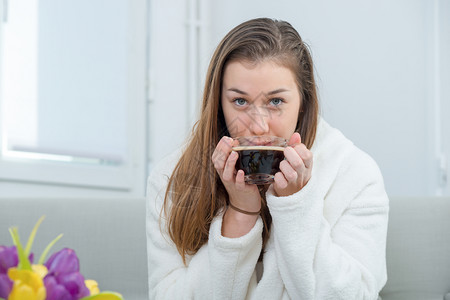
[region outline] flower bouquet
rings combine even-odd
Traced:
[[[34,227],[30,235],[25,248],[21,244],[17,228],[13,227],[9,229],[14,245],[10,247],[4,246],[0,246],[0,300],[103,300],[123,300],[123,298],[119,293],[105,291],[100,293],[97,282],[93,280],[85,280],[79,269],[79,261],[73,249],[65,248],[51,255],[47,261],[44,261],[51,248],[62,236],[62,234],[55,238],[44,250],[37,263],[33,265],[34,254],[30,252],[38,227],[45,217],[41,217]]]

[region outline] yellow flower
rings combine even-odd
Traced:
[[[43,277],[46,275],[47,271],[46,267],[42,265],[32,265],[32,271],[28,270],[20,270],[16,268],[10,268],[8,271],[8,275],[13,281],[13,287],[9,296],[7,300],[44,300],[46,297],[46,292],[45,287],[43,283]]]
[[[90,296],[80,299],[83,300],[123,300],[123,298],[121,294],[113,292],[105,291],[101,293],[100,292],[98,287],[98,283],[94,280],[85,280],[85,284],[87,288],[88,288],[90,292]]]
[[[46,275],[47,275],[48,271],[47,267],[44,265],[41,264],[37,265],[32,265],[32,271],[37,274],[39,275],[39,277],[43,279]]]
[[[98,283],[94,280],[85,280],[85,284],[88,289],[89,289],[90,293],[90,295],[95,295],[99,293],[100,292],[98,287]]]

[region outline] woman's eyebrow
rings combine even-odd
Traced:
[[[236,88],[231,88],[229,89],[228,90],[228,91],[232,91],[240,94],[247,95],[248,95],[247,93]]]
[[[283,88],[279,88],[281,89],[274,90],[267,93],[267,95],[272,95],[280,93],[289,91],[290,90]]]
[[[290,90],[283,88],[279,88],[281,89],[278,89],[268,92],[267,95],[272,95],[280,93],[289,91]],[[247,93],[236,88],[231,88],[226,91],[231,91],[244,95],[248,95]]]

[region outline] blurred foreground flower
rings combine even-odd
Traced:
[[[33,260],[33,256],[30,252],[32,244],[38,228],[44,217],[41,217],[36,224],[31,233],[25,248],[21,244],[17,228],[14,227],[9,230],[15,246],[8,247],[4,246],[0,246],[0,300],[117,300],[124,300],[120,294],[113,292],[99,292],[97,281],[91,280],[85,280],[83,276],[80,272],[79,261],[73,249],[65,248],[55,253],[44,263],[45,258],[52,247],[62,235],[60,235],[51,242],[44,250],[37,264],[32,265]]]
[[[14,284],[10,294],[9,293],[8,299],[15,300],[19,299],[36,300],[44,300],[46,297],[46,291],[42,280],[45,275],[47,271],[45,267],[37,265],[32,267],[32,270],[20,270],[17,268],[10,268],[8,271],[8,276],[13,280]]]
[[[17,266],[18,262],[17,251],[15,246],[8,247],[4,246],[0,246],[0,298],[7,298],[11,290],[13,285],[13,281],[7,276],[8,269]]]
[[[0,298],[7,298],[13,286],[13,281],[9,278],[8,273],[8,269],[12,268],[17,266],[19,261],[16,246],[12,246],[8,247],[4,246],[0,246]],[[32,262],[33,260],[33,256],[32,252],[29,256],[29,261]]]
[[[44,283],[48,294],[47,299],[51,300],[66,299],[79,299],[90,295],[90,291],[86,286],[84,278],[79,271],[79,261],[73,249],[64,248],[60,251],[52,255],[45,264],[48,270],[48,274],[44,279]]]

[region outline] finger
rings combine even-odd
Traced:
[[[283,174],[285,178],[288,182],[296,182],[298,177],[298,172],[292,167],[288,161],[285,160],[280,163],[280,170]]]
[[[240,145],[238,144],[240,144],[238,139],[229,138],[231,139],[231,147],[235,147]]]
[[[295,171],[299,173],[303,171],[305,168],[305,166],[301,156],[300,155],[294,148],[290,147],[286,147],[284,151],[284,155],[286,159],[286,160],[289,164]],[[300,146],[296,146],[296,148],[298,147]]]
[[[243,170],[239,170],[236,175],[236,188],[239,190],[244,190],[246,185],[245,180],[245,175]]]
[[[301,142],[301,137],[299,133],[298,132],[294,132],[294,133],[291,137],[288,144],[291,146],[293,146],[297,144],[300,144]]]
[[[222,175],[223,180],[228,182],[229,181],[233,181],[234,179],[235,170],[235,166],[238,156],[237,152],[233,151],[232,151],[227,160]]]
[[[213,156],[212,161],[214,165],[214,168],[219,171],[224,169],[226,161],[228,157],[228,155],[223,152],[218,150]]]
[[[295,146],[294,149],[298,154],[301,158],[305,167],[307,168],[311,168],[312,167],[313,159],[313,153],[303,144],[302,144]]]
[[[231,138],[224,136],[219,142],[215,149],[213,153],[212,158],[213,163],[216,170],[223,170],[226,162],[231,151],[231,144],[233,140]]]
[[[223,140],[224,147],[225,147],[227,151],[231,152],[233,145],[234,141],[233,138],[226,136],[225,136]]]
[[[231,152],[232,145],[233,143],[233,139],[229,137],[225,136],[223,137],[222,137],[217,145],[213,154],[214,156],[214,153],[217,153],[221,151],[224,152]]]
[[[275,190],[280,189],[284,189],[288,186],[288,182],[284,176],[281,172],[277,172],[274,177],[274,186]]]
[[[214,150],[211,158],[212,158],[213,161],[217,160],[217,155],[218,157],[219,152],[221,152],[221,146],[222,142],[225,137],[222,137],[219,141]]]

